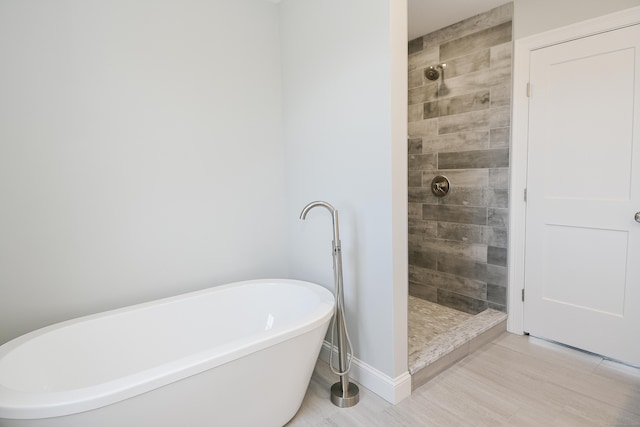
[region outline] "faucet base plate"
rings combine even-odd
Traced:
[[[342,408],[346,408],[354,406],[359,402],[359,389],[357,385],[351,382],[348,383],[348,389],[346,393],[343,393],[342,384],[341,382],[336,382],[331,387],[331,402],[335,405]]]

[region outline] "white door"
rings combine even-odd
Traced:
[[[530,81],[527,190],[524,326],[525,332],[640,366],[640,222],[636,222],[635,214],[640,211],[640,24],[532,51],[530,59]]]

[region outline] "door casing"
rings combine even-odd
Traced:
[[[509,259],[508,310],[507,331],[523,335],[523,323],[524,307],[522,296],[525,280],[525,230],[526,210],[525,193],[527,177],[527,152],[529,105],[527,93],[527,85],[529,81],[530,55],[531,51],[576,39],[640,23],[640,6],[618,12],[518,40],[514,44],[514,63],[512,129],[512,142],[510,152],[510,165],[511,169],[510,190]]]

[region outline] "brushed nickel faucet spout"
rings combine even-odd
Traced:
[[[321,201],[315,201],[306,205],[303,209],[300,215],[300,219],[305,220],[308,213],[312,208],[320,206],[324,207],[329,210],[332,214],[333,215],[336,211],[336,210],[332,205],[327,202]]]
[[[300,219],[305,220],[307,215],[310,210],[316,207],[322,207],[326,208],[330,212],[332,216],[333,230],[333,247],[334,253],[341,250],[341,246],[339,236],[338,211],[330,203],[322,201],[315,201],[306,205],[303,209],[300,215]],[[341,258],[340,260],[340,268],[341,266]]]

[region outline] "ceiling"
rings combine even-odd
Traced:
[[[408,0],[408,39],[411,40],[478,14],[489,10],[500,5],[507,3],[510,0]]]

